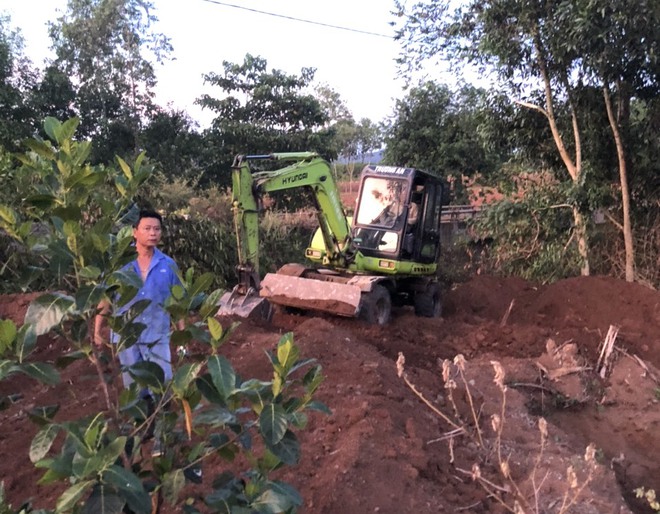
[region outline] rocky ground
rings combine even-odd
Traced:
[[[407,309],[396,310],[389,327],[368,326],[357,320],[322,316],[277,314],[271,325],[243,322],[223,350],[242,375],[268,379],[271,371],[263,350],[272,349],[284,333],[291,330],[305,357],[317,358],[327,376],[317,396],[332,409],[332,415],[313,414],[307,429],[299,433],[303,451],[301,464],[276,478],[292,482],[304,496],[303,512],[312,514],[469,512],[483,513],[512,511],[516,498],[525,512],[644,513],[652,511],[632,493],[640,485],[660,491],[660,293],[641,286],[603,277],[574,278],[541,287],[521,280],[478,276],[446,293],[443,319],[421,319]],[[41,473],[28,460],[28,447],[37,429],[25,416],[30,407],[59,401],[62,405],[58,420],[103,408],[92,370],[82,361],[64,370],[62,384],[50,389],[21,376],[0,384],[0,396],[20,390],[21,398],[0,413],[0,476],[13,505],[31,496],[35,505],[50,505],[58,488],[35,485]],[[0,316],[20,319],[30,298],[16,295],[0,297]],[[65,340],[41,339],[40,358],[51,359],[68,349]],[[615,349],[601,376],[600,349],[609,332]],[[202,486],[193,494],[202,494],[217,470],[209,463]],[[401,353],[406,364],[396,365]]]

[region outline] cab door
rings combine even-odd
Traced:
[[[415,246],[414,258],[417,262],[424,263],[434,263],[438,260],[440,248],[440,223],[443,194],[442,184],[437,181],[428,181],[425,186],[421,217],[421,224],[417,233],[417,240]]]

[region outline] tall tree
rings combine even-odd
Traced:
[[[141,135],[142,147],[157,170],[161,172],[169,179],[180,178],[195,178],[202,174],[204,164],[202,160],[204,144],[202,135],[195,130],[196,124],[185,112],[177,110],[169,111],[157,108]]]
[[[622,219],[621,227],[623,234],[626,254],[625,275],[627,282],[635,279],[635,257],[629,187],[629,176],[628,135],[630,131],[630,103],[634,97],[643,99],[657,96],[660,86],[660,3],[647,0],[637,0],[631,5],[630,1],[614,0],[604,3],[593,0],[582,0],[562,4],[559,9],[563,20],[567,20],[565,32],[568,48],[573,49],[582,57],[584,64],[584,81],[601,89],[612,139],[616,150],[621,195]]]
[[[624,1],[604,4],[595,0],[552,0],[548,1],[494,0],[473,0],[452,11],[444,1],[433,0],[416,4],[409,12],[398,1],[399,13],[404,19],[399,35],[402,45],[402,55],[410,65],[417,66],[431,58],[450,57],[455,63],[462,59],[474,64],[494,69],[521,106],[531,109],[544,117],[564,168],[574,185],[570,196],[579,251],[583,261],[582,274],[589,274],[589,260],[586,213],[583,202],[588,166],[585,166],[582,119],[578,97],[585,86],[596,86],[602,90],[617,151],[625,216],[626,176],[624,144],[609,93],[612,86],[625,85],[624,77],[633,69],[636,76],[649,82],[649,69],[657,69],[657,2],[638,0],[632,5]],[[631,237],[630,226],[623,225],[630,243]],[[632,270],[628,264],[627,277],[631,280]],[[617,104],[625,109],[625,100]],[[630,252],[627,261],[633,262]]]
[[[547,121],[552,137],[565,169],[577,190],[584,186],[585,176],[583,165],[579,118],[574,99],[575,80],[580,79],[571,73],[577,65],[577,57],[574,52],[556,51],[563,46],[553,15],[557,2],[509,0],[472,0],[451,12],[444,1],[430,0],[415,5],[407,15],[402,2],[397,2],[400,14],[405,20],[398,36],[403,45],[403,53],[415,56],[410,62],[419,64],[428,58],[447,56],[455,62],[462,60],[494,69],[520,104],[541,114]],[[580,205],[575,203],[572,207],[578,249],[583,262],[581,271],[584,276],[590,273],[588,245],[587,219]],[[566,98],[566,114],[570,119],[569,130],[562,130],[563,126],[558,116],[557,98]],[[537,104],[537,91],[541,94],[542,102]]]
[[[320,84],[314,88],[316,96],[322,108],[327,115],[326,127],[332,125],[344,120],[352,119],[353,117],[348,107],[342,98],[340,94],[327,84]]]
[[[364,163],[370,153],[381,148],[383,141],[383,132],[381,126],[375,123],[368,118],[362,118],[358,123],[351,117],[339,121],[334,126],[336,133],[335,141],[338,149],[338,154],[346,163],[346,168],[349,178],[349,190],[352,190],[353,179],[355,171],[355,166],[357,162]]]
[[[330,159],[337,157],[331,142],[334,132],[326,127],[328,116],[315,96],[308,91],[315,74],[314,68],[303,68],[300,75],[290,75],[278,69],[268,70],[266,59],[247,54],[241,64],[223,61],[223,73],[210,72],[204,76],[206,82],[221,89],[223,93],[221,99],[205,94],[196,101],[199,105],[214,112],[215,117],[206,136],[212,147],[215,163],[209,177],[220,183],[226,183],[229,179],[228,169],[235,154],[280,152],[287,151],[315,151]]]
[[[368,156],[373,152],[380,149],[383,142],[383,134],[381,126],[368,118],[361,118],[357,126],[357,137],[360,160],[365,163],[368,159]]]
[[[153,14],[154,4],[148,0],[68,0],[66,12],[48,27],[56,55],[52,65],[71,79],[76,91],[75,109],[81,120],[80,132],[85,137],[94,136],[99,143],[95,149],[105,148],[110,155],[135,151],[138,145],[137,138],[140,127],[153,106],[154,88],[156,84],[154,65],[150,58],[161,64],[171,51],[169,39],[153,30],[153,25],[157,19]],[[102,160],[106,157],[96,154],[97,160]]]
[[[68,76],[56,67],[52,66],[48,66],[45,70],[41,79],[34,89],[32,95],[31,100],[35,110],[38,112],[39,119],[44,119],[47,117],[51,117],[61,120],[67,120],[73,118],[76,114],[73,108],[76,101],[76,93],[75,88]]]
[[[488,127],[479,118],[487,107],[485,91],[466,86],[458,92],[453,92],[447,85],[427,82],[411,89],[406,97],[397,101],[394,114],[386,133],[386,145],[385,160],[393,164],[413,166],[445,174],[472,175],[476,173],[489,174],[498,162],[501,142],[492,145],[493,139],[482,141],[480,134],[488,134]],[[496,130],[489,130],[492,135]]]
[[[17,150],[21,140],[29,136],[35,127],[35,114],[30,105],[29,98],[30,92],[37,80],[36,73],[33,69],[30,61],[25,56],[23,52],[24,43],[21,32],[11,27],[11,19],[7,16],[0,16],[0,145],[10,150]]]

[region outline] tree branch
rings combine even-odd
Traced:
[[[623,231],[623,225],[616,220],[611,214],[606,211],[604,213],[606,218],[614,225],[620,230]]]
[[[521,100],[513,99],[514,103],[518,104],[524,107],[528,108],[532,110],[535,110],[541,113],[547,118],[548,118],[548,114],[546,110],[539,106],[530,102],[523,101]]]

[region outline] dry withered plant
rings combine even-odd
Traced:
[[[422,402],[444,422],[450,429],[437,440],[447,440],[451,462],[458,473],[470,477],[495,501],[508,511],[517,514],[539,514],[545,511],[566,514],[575,506],[585,489],[594,478],[597,465],[595,447],[591,443],[586,449],[584,458],[567,466],[562,496],[551,493],[547,480],[551,471],[544,468],[548,439],[548,424],[542,416],[538,418],[539,441],[531,469],[515,469],[512,457],[513,450],[506,444],[504,435],[507,417],[507,396],[506,373],[499,361],[490,361],[494,371],[493,381],[500,393],[499,405],[489,409],[475,392],[474,382],[468,379],[466,372],[468,364],[463,355],[458,355],[451,361],[445,359],[442,363],[442,372],[447,406],[442,408],[425,396],[410,379],[405,370],[405,356],[400,352],[396,365],[398,375]],[[458,444],[472,443],[477,452],[475,460],[467,465],[458,461],[455,450]],[[491,434],[485,429],[484,411],[494,411],[490,416]]]

